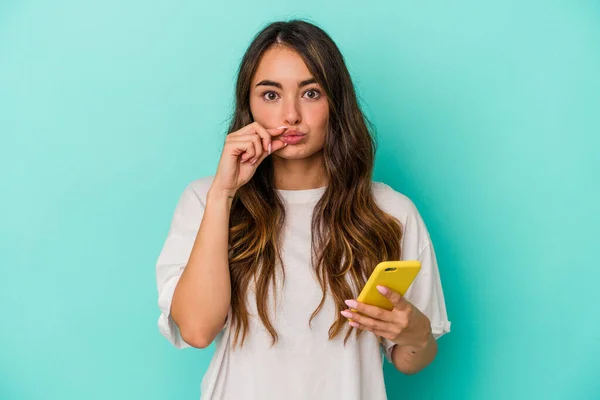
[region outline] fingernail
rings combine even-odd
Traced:
[[[268,145],[268,153],[270,156],[272,148],[272,144],[270,142]]]
[[[277,128],[275,129],[283,129],[288,127],[286,126],[281,126]]]
[[[349,324],[350,325],[353,327],[358,328],[359,326],[359,324],[358,323],[354,321],[350,321]]]
[[[285,148],[288,144],[287,141],[284,145]]]
[[[388,289],[386,287],[382,286],[379,286],[378,284],[377,289],[380,293],[384,295],[388,294]]]
[[[256,159],[254,160],[249,164],[254,165],[258,160],[258,159]]]
[[[341,313],[344,317],[349,318],[353,317],[352,316],[352,313],[346,310],[342,310],[344,311],[341,311]]]
[[[352,300],[345,300],[345,304],[349,306],[348,307],[356,309],[357,305],[358,305],[356,301]]]

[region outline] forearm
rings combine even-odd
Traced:
[[[401,372],[408,374],[415,374],[423,369],[433,361],[437,353],[437,343],[433,335],[429,334],[428,340],[424,346],[419,347],[395,345],[392,351],[392,360],[395,367]]]
[[[175,290],[171,307],[171,314],[173,319],[179,327],[182,337],[186,342],[195,347],[203,348],[208,346],[224,325],[231,301],[231,289],[228,258],[229,217],[231,206],[231,199],[226,194],[209,192],[203,218],[187,264]]]

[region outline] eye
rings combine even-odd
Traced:
[[[277,93],[272,91],[267,91],[262,94],[263,99],[267,101],[273,101],[277,99]]]
[[[317,99],[321,96],[321,92],[319,90],[315,89],[310,89],[305,92],[305,95],[309,94],[308,98],[311,99]]]

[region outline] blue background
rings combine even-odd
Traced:
[[[436,247],[453,332],[441,339],[437,361],[417,376],[404,376],[385,366],[390,399],[600,399],[599,297],[597,289],[600,187],[600,3],[593,1],[379,1],[292,2],[263,0],[251,2],[145,1],[0,1],[0,162],[1,178],[0,399],[195,399],[213,349],[177,351],[158,334],[154,266],[180,193],[191,180],[214,173],[231,111],[235,70],[253,35],[269,21],[299,17],[319,24],[331,34],[345,56],[367,115],[375,122],[379,144],[375,178],[408,195],[416,203],[429,228]]]

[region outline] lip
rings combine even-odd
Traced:
[[[284,132],[282,136],[284,137],[291,136],[304,136],[305,134],[305,133],[295,130],[286,130],[288,131]]]
[[[282,136],[280,140],[289,145],[297,144],[301,142],[306,136],[306,134],[299,131],[293,130],[287,130]]]

